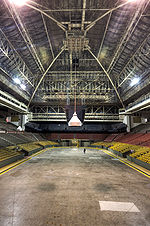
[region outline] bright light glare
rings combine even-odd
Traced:
[[[138,84],[140,79],[138,78],[134,78],[131,82],[131,86],[133,86],[137,84]]]
[[[127,0],[127,2],[137,2],[137,0]]]
[[[27,87],[23,84],[21,84],[20,86],[24,91],[26,88]]]
[[[21,84],[21,82],[19,78],[15,78],[13,79],[16,84]]]
[[[12,3],[18,6],[22,6],[26,4],[25,3],[29,0],[9,0],[10,2],[11,3]]]

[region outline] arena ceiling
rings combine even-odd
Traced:
[[[5,90],[30,106],[37,104],[62,105],[73,103],[76,97],[78,104],[91,105],[116,105],[120,107],[125,107],[130,103],[144,95],[149,93],[150,87],[150,0],[57,0],[36,0],[32,1],[28,0],[21,5],[23,0],[6,0],[2,0],[0,7],[0,87],[4,92]],[[131,85],[132,79],[139,79],[139,83]]]

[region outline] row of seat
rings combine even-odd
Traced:
[[[7,164],[10,164],[11,162],[19,160],[19,159],[24,157],[24,155],[30,155],[47,147],[56,146],[58,145],[58,143],[51,141],[39,141],[35,142],[22,144],[16,145],[18,146],[10,146],[6,148],[1,148],[0,151],[0,167],[2,167]]]
[[[133,158],[139,159],[140,160],[146,163],[150,164],[150,147],[141,146],[118,142],[95,142],[97,143],[93,143],[92,146],[95,146],[109,148],[114,151],[116,151],[122,154],[127,154],[125,155],[121,155],[124,157],[128,155]]]
[[[150,148],[150,133],[124,133],[120,134],[111,134],[107,136],[104,140],[106,142],[110,142],[114,141],[126,143],[136,145],[149,146]]]
[[[13,146],[11,145],[16,145],[24,143],[32,142],[42,140],[46,140],[39,134],[35,133],[19,132],[15,133],[1,133],[0,136],[0,148],[2,147]]]
[[[17,152],[14,150],[2,149],[4,150],[0,150],[0,161],[2,161],[8,158],[10,158],[14,156],[18,156],[19,154],[19,152]]]

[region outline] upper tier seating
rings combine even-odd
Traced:
[[[17,131],[17,126],[14,125],[10,123],[5,122],[4,120],[0,119],[0,131]]]
[[[112,135],[108,135],[104,140],[104,141],[109,142],[113,141],[118,135],[119,134],[110,134]]]
[[[41,136],[39,135],[41,134],[35,134],[24,132],[18,132],[14,133],[0,133],[0,147],[6,147],[12,145],[16,145],[24,143],[32,142],[37,141],[41,141],[46,140]]]

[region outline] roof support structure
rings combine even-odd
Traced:
[[[52,54],[53,60],[55,58],[54,53],[51,42],[48,32],[45,20],[43,15],[41,12],[41,15],[43,22],[46,33],[49,44],[50,49]]]
[[[138,52],[144,45],[150,36],[150,34],[148,34],[148,35],[141,44],[136,51],[132,56],[133,57],[129,58],[129,60],[124,67],[118,76],[119,79],[121,77],[121,75],[126,68],[129,64],[134,58]],[[122,86],[123,83],[129,78],[130,74],[130,72],[119,85],[118,87]]]
[[[82,32],[84,29],[85,15],[86,1],[87,0],[83,0],[83,6],[82,17],[81,28]]]
[[[43,80],[45,76],[48,72],[54,63],[64,50],[65,48],[64,46],[61,50],[53,60],[47,69],[42,76],[35,89],[32,95],[28,104],[28,108],[32,100],[35,95],[35,93],[36,93],[38,88]]]
[[[99,58],[103,45],[107,31],[109,23],[111,18],[112,12],[111,12],[108,18],[105,30],[102,41],[101,42],[100,48],[99,49],[98,56],[97,57]]]
[[[99,17],[91,23],[86,27],[86,32],[92,28],[97,22],[107,15],[120,8],[130,3],[128,1],[115,7],[111,9],[105,13],[101,16]]]
[[[34,5],[28,4],[26,3],[27,6],[41,13],[49,18],[57,24],[62,30],[66,32],[66,28],[63,24],[52,17],[46,13],[42,10],[33,6]]]
[[[2,38],[1,36],[0,47],[0,49],[7,58],[8,58],[11,62],[13,57],[13,63],[17,69],[27,82],[33,87],[34,87],[34,85],[33,81],[30,81],[30,77],[28,76],[32,75],[33,76],[32,72],[31,71],[26,64],[22,58],[16,50],[15,48],[9,40],[5,34],[2,30],[1,28],[0,31],[3,35],[4,39],[5,37],[4,41],[6,41],[6,39],[9,45],[7,46],[6,47],[6,42],[4,46]],[[11,48],[11,53],[8,53],[8,48]]]
[[[27,43],[28,48],[34,59],[39,68],[42,73],[45,71],[43,66],[39,58],[36,50],[28,33],[24,25],[21,20],[19,15],[14,6],[12,6],[13,8],[13,10],[15,14],[15,17],[14,14],[13,15],[12,11],[7,4],[6,0],[4,0],[5,3],[15,23],[21,35],[25,42],[26,43]],[[16,20],[17,17],[18,22]],[[17,23],[19,22],[19,24]],[[20,26],[18,25],[20,24]]]
[[[113,66],[118,58],[120,54],[119,55],[119,51],[122,51],[123,43],[128,41],[131,36],[131,35],[134,31],[142,15],[143,11],[141,11],[142,3],[142,1],[138,6],[137,10],[136,10],[134,15],[132,19],[129,23],[129,26],[125,32],[125,33],[122,38],[118,46],[116,51],[115,52],[114,56],[110,64],[108,69],[106,70],[109,72],[111,71]],[[145,11],[145,6],[144,9]],[[137,21],[135,20],[137,19]],[[132,28],[133,26],[133,30]],[[136,24],[135,22],[136,21]]]
[[[105,74],[106,74],[114,89],[124,109],[124,107],[125,107],[123,103],[122,98],[121,98],[119,93],[118,92],[118,91],[111,78],[108,73],[103,66],[99,60],[90,49],[90,48],[88,45],[87,48],[88,50],[98,63],[103,70]]]

